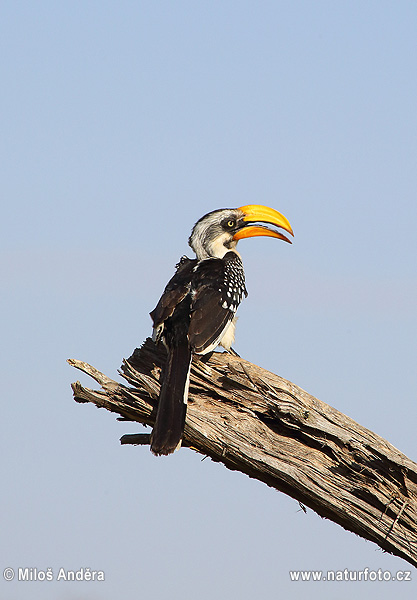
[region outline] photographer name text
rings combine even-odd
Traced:
[[[3,571],[3,578],[7,581],[14,581],[12,580],[38,582],[47,581],[76,581],[80,582],[95,581],[105,581],[105,575],[104,571],[81,567],[77,570],[69,570],[62,567],[55,574],[52,568],[48,567],[44,571],[35,567],[21,567],[14,569],[10,567],[6,567]]]

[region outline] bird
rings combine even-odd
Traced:
[[[290,239],[274,228],[282,229],[294,236],[293,231],[286,217],[274,209],[266,206],[253,204],[235,208],[217,209],[201,217],[194,225],[188,242],[195,254],[195,258],[181,257],[176,267],[176,272],[167,284],[157,305],[150,315],[153,322],[153,342],[164,344],[167,350],[167,358],[162,378],[155,422],[150,439],[150,449],[154,455],[170,455],[181,446],[186,416],[190,370],[193,355],[207,355],[220,345],[230,352],[235,338],[236,311],[243,298],[247,296],[244,268],[241,257],[236,248],[238,241],[249,237],[268,236],[291,243]]]

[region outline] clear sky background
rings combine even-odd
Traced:
[[[0,596],[8,600],[110,600],[121,597],[182,599],[252,598],[415,598],[417,572],[410,565],[309,511],[305,515],[291,498],[185,449],[166,459],[153,457],[147,448],[121,447],[118,438],[141,427],[116,421],[114,414],[72,401],[70,381],[93,382],[65,364],[68,357],[85,360],[115,379],[122,360],[150,334],[152,311],[180,255],[189,252],[187,241],[193,223],[211,209],[255,203],[270,205],[287,215],[296,235],[292,246],[266,238],[241,241],[239,247],[245,265],[249,295],[241,307],[235,348],[244,358],[282,375],[389,440],[412,459],[416,459],[417,147],[417,3],[410,1],[278,1],[68,2],[3,0],[0,11],[1,232],[2,364]],[[290,583],[289,569],[412,570],[413,583]],[[1,573],[8,566],[76,570],[82,567],[105,571],[106,582],[4,582]]]

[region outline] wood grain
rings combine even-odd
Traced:
[[[191,372],[188,410],[183,444],[222,463],[231,469],[240,471],[294,498],[323,516],[417,566],[417,465],[384,439],[285,379],[228,353],[213,353],[207,361],[194,357]],[[94,378],[103,388],[97,391],[85,388],[78,382],[71,385],[76,402],[89,402],[118,414],[121,418],[153,426],[159,390],[159,376],[166,357],[164,349],[148,339],[122,366],[121,373],[129,385],[119,384],[86,363],[70,359],[69,363]],[[145,434],[123,436],[122,443],[149,444],[149,436]]]

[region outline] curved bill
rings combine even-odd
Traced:
[[[274,209],[261,205],[246,205],[239,208],[244,214],[243,220],[245,224],[233,237],[234,241],[250,237],[261,236],[266,236],[278,238],[291,244],[291,241],[284,235],[263,225],[250,225],[250,223],[263,223],[270,224],[285,230],[293,236],[294,235],[290,224],[286,217]]]
[[[246,238],[258,236],[265,236],[277,238],[287,242],[292,243],[286,236],[280,233],[266,227],[258,226],[246,226],[238,231],[233,237],[234,240],[240,240]]]

